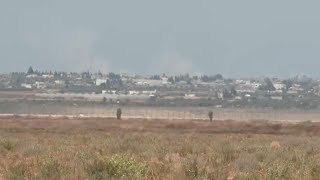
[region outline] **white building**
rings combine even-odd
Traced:
[[[105,79],[96,79],[96,85],[99,86],[102,84],[104,84],[108,81]]]
[[[42,77],[44,78],[51,79],[49,78],[54,78],[54,75],[52,74],[43,74]]]
[[[60,85],[64,85],[65,83],[65,81],[61,80],[55,80],[55,82],[54,80],[55,84]]]
[[[261,83],[256,82],[252,82],[249,80],[236,80],[236,84],[241,86],[244,87],[250,87],[255,90],[257,90],[261,85]]]
[[[196,97],[196,95],[194,94],[185,94],[184,97],[184,99],[195,99]]]
[[[23,83],[22,82],[21,87],[28,89],[32,89],[32,85],[30,84]]]
[[[278,90],[286,89],[286,85],[282,83],[274,83],[273,85],[277,91]]]
[[[260,83],[254,82],[252,84],[251,82],[251,86],[255,89],[257,89],[262,85]]]
[[[168,78],[166,77],[162,77],[161,80],[163,85],[166,85],[171,84],[168,80]]]
[[[34,84],[37,89],[45,89],[46,87],[45,83],[43,82],[37,82],[39,81],[35,82],[35,84]]]
[[[157,91],[155,90],[151,91],[145,90],[141,92],[143,93],[141,94],[148,95],[152,95],[156,94]]]
[[[128,94],[132,95],[136,95],[140,94],[140,92],[135,90],[130,90],[129,89]]]
[[[36,74],[30,74],[25,77],[27,78],[35,78],[39,76]]]
[[[157,80],[141,79],[137,79],[133,81],[138,85],[147,86],[160,86],[164,84],[165,82],[161,80]]]

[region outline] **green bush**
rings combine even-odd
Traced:
[[[62,165],[58,162],[59,161],[52,158],[48,158],[44,160],[40,163],[40,172],[42,176],[42,177],[49,178],[58,178],[62,176],[64,172],[64,167],[63,169]]]
[[[199,165],[196,158],[192,159],[191,159],[184,164],[184,168],[186,176],[190,179],[203,179],[205,177],[206,173],[205,169]]]
[[[88,166],[86,170],[89,176],[93,177],[95,179],[105,179],[107,175],[106,169],[105,162],[100,160],[95,160],[92,164],[88,165]]]
[[[15,150],[16,146],[16,145],[13,141],[6,139],[5,140],[1,140],[0,143],[0,149],[11,152]]]
[[[137,178],[146,176],[148,174],[149,170],[148,166],[144,163],[139,162],[132,156],[128,154],[117,154],[110,157],[107,157],[101,160],[97,160],[93,162],[95,163],[89,165],[87,169],[88,174],[96,179],[103,179],[107,177],[135,177]]]
[[[315,165],[311,167],[311,174],[314,179],[320,179],[320,165]]]
[[[10,165],[7,171],[7,175],[6,175],[8,179],[18,180],[23,179],[29,179],[31,178],[31,174],[30,170],[29,170],[27,165],[21,163],[11,166]]]

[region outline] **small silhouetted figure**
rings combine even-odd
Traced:
[[[210,121],[211,123],[213,119],[213,112],[211,110],[208,114]]]
[[[118,120],[121,120],[122,111],[121,108],[118,108],[116,114]]]

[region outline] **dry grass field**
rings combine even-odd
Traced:
[[[26,117],[3,117],[0,121],[0,179],[170,179],[227,179],[231,180],[254,179],[320,179],[320,123],[305,122],[297,123],[285,123],[279,124],[266,121],[216,121],[212,122],[177,120],[168,121],[162,120],[145,120],[141,119],[131,120],[99,119],[82,119],[50,118],[46,119]]]

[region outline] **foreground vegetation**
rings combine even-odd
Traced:
[[[137,120],[126,120],[122,121],[110,120],[49,120],[29,119],[23,120],[7,119],[0,122],[0,179],[231,179],[320,179],[320,140],[316,133],[308,134],[312,130],[313,124],[308,122],[299,125],[300,129],[291,129],[284,125],[263,123],[257,125],[252,122],[244,123],[249,126],[237,127],[237,122],[171,122],[165,121],[161,122]],[[201,131],[202,127],[214,127],[217,131]],[[307,128],[304,134],[301,127]],[[250,126],[257,131],[251,131]],[[258,127],[265,130],[260,132]]]

